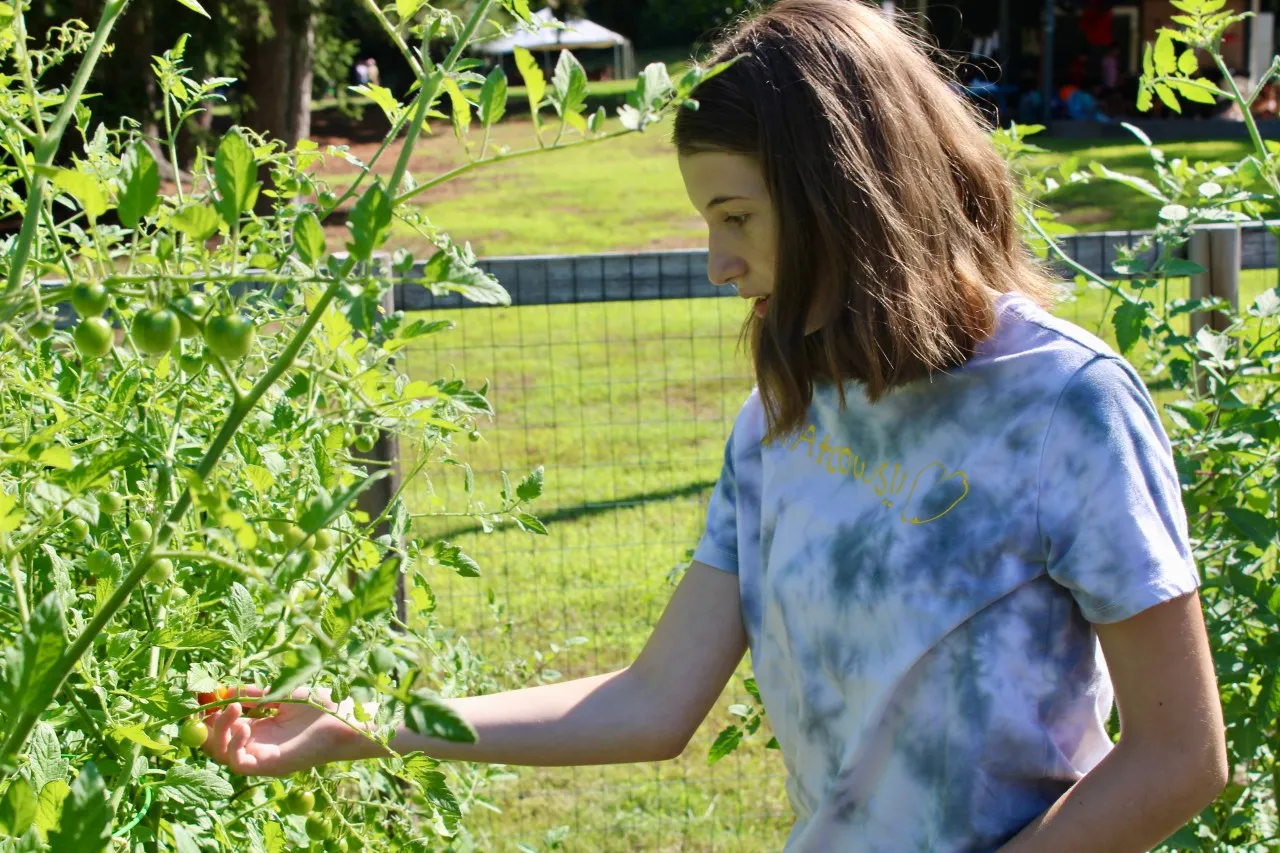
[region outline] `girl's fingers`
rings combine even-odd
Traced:
[[[252,732],[249,720],[241,718],[235,721],[229,728],[230,734],[227,746],[227,758],[229,762],[241,752],[250,739]]]
[[[206,749],[214,759],[224,764],[228,757],[227,752],[232,726],[242,716],[242,709],[240,703],[233,703],[225,707],[223,711],[214,718],[213,725],[206,743]]]

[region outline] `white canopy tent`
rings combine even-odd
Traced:
[[[544,8],[533,15],[537,30],[520,29],[508,36],[485,41],[475,45],[476,52],[495,58],[513,52],[514,48],[521,47],[533,53],[541,53],[549,74],[550,54],[562,50],[613,49],[615,74],[620,78],[633,78],[636,73],[634,51],[631,42],[623,36],[587,19],[570,19],[561,27],[550,9]]]

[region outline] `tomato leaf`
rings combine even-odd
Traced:
[[[227,623],[229,632],[236,645],[242,648],[249,644],[259,627],[259,617],[256,605],[249,591],[238,581],[232,584],[226,599],[227,607]]]
[[[468,133],[471,121],[471,105],[466,99],[456,80],[450,77],[445,77],[443,83],[449,96],[451,104],[451,119],[456,137],[461,141]]]
[[[570,51],[561,51],[552,79],[553,101],[560,116],[579,113],[585,104],[587,92],[587,76],[583,67]]]
[[[56,779],[47,783],[40,788],[35,819],[35,824],[38,830],[47,835],[59,826],[64,803],[70,792],[70,788],[64,780]]]
[[[1224,507],[1223,512],[1233,528],[1259,548],[1266,550],[1276,538],[1275,521],[1258,512],[1242,507]]]
[[[35,821],[37,810],[37,800],[35,792],[27,779],[19,775],[9,786],[0,802],[0,836],[7,835],[15,838],[24,835]]]
[[[224,136],[215,154],[214,175],[219,197],[217,208],[223,219],[229,225],[234,225],[242,213],[252,208],[259,186],[256,180],[257,167],[251,147],[238,130],[232,130]]]
[[[197,0],[177,0],[180,4],[193,11],[207,18],[211,18],[209,14]]]
[[[1171,33],[1163,30],[1159,35],[1156,42],[1153,55],[1155,70],[1162,76],[1172,75],[1177,72],[1178,64],[1173,39]]]
[[[197,242],[201,242],[207,239],[217,232],[219,223],[219,216],[216,210],[204,204],[189,204],[175,212],[169,221],[178,230]]]
[[[461,577],[480,577],[480,568],[477,562],[463,552],[460,547],[443,540],[439,540],[434,543],[433,552],[434,559],[442,565],[454,569]]]
[[[371,258],[374,251],[384,243],[389,236],[392,218],[391,200],[380,181],[376,181],[363,195],[352,211],[348,223],[353,240],[347,244],[348,250],[356,260],[367,261]]]
[[[171,766],[164,778],[157,787],[169,798],[190,806],[209,807],[212,801],[227,799],[233,795],[234,791],[230,783],[217,772],[183,763]]]
[[[1125,302],[1116,308],[1112,320],[1116,333],[1118,346],[1123,354],[1127,354],[1139,340],[1148,312],[1145,304],[1134,302]]]
[[[346,616],[354,623],[387,610],[392,606],[399,574],[400,559],[386,559],[375,569],[361,577],[355,586],[351,599],[346,605]]]
[[[709,751],[708,756],[708,764],[715,764],[736,750],[742,739],[742,731],[737,725],[731,725],[720,732]]]
[[[125,176],[123,188],[118,196],[118,211],[121,222],[126,228],[135,228],[138,222],[154,210],[159,200],[160,179],[156,161],[148,145],[139,139],[126,153],[122,161]]]
[[[51,853],[101,853],[110,844],[111,813],[104,782],[94,763],[91,761],[85,765],[76,779],[62,805],[62,815],[57,831],[50,833],[48,840]]]
[[[64,631],[63,610],[57,591],[47,594],[31,613],[28,623],[18,636],[17,641],[5,648],[5,664],[0,681],[0,695],[16,698],[17,705],[7,701],[0,714],[17,716],[23,710],[43,710],[52,699],[59,675],[54,666],[67,647]]]
[[[276,678],[273,682],[270,697],[274,698],[287,697],[297,688],[308,682],[320,669],[323,663],[320,651],[313,643],[289,650],[280,655],[281,666]]]
[[[71,169],[53,169],[37,166],[36,171],[52,178],[54,188],[74,197],[92,221],[106,211],[108,206],[107,197],[97,178],[87,173]]]
[[[405,724],[410,730],[419,734],[436,737],[452,742],[465,743],[475,743],[478,738],[473,728],[436,694],[426,689],[420,689],[413,692],[406,703],[405,714]]]
[[[538,466],[535,470],[521,480],[516,489],[516,496],[522,502],[532,501],[542,495],[544,483],[544,466]]]
[[[506,77],[503,68],[499,65],[487,76],[480,92],[478,107],[480,121],[486,129],[501,120],[505,113],[508,90]]]
[[[33,784],[37,790],[41,790],[50,783],[56,781],[65,781],[69,774],[69,763],[61,757],[61,748],[56,731],[50,723],[42,722],[36,726],[29,743],[27,758]]]
[[[528,101],[531,112],[534,116],[536,121],[538,112],[546,93],[546,82],[545,77],[537,62],[528,50],[517,46],[514,50],[515,62],[526,88]]]
[[[300,258],[309,265],[315,264],[325,253],[325,238],[323,228],[316,215],[310,211],[305,211],[299,215],[295,221],[293,233],[295,250]]]

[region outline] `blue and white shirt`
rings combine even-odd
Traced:
[[[1168,440],[1151,399],[1134,370],[1096,338],[1017,294],[1000,298],[997,330],[962,367],[894,391],[873,405],[851,382],[843,412],[833,386],[817,388],[805,428],[785,441],[763,446],[764,409],[754,392],[735,422],[695,560],[738,575],[755,676],[788,771],[787,790],[797,818],[786,849],[795,853],[987,853],[995,850],[1050,806],[1113,748],[1106,730],[1114,693],[1092,623],[1111,623],[1195,590],[1200,582],[1189,549],[1185,514]]]

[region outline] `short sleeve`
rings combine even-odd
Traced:
[[[1199,577],[1189,550],[1186,516],[1170,445],[1150,395],[1130,366],[1116,357],[1100,356],[1078,370],[1063,390],[1050,420],[1041,459],[1039,482],[1039,523],[1050,577],[1070,590],[1088,621],[1102,623],[1118,622],[1157,604],[1190,593],[1199,586]]]
[[[726,443],[722,468],[708,505],[704,532],[695,550],[693,559],[718,569],[736,574],[738,570],[737,505],[738,493],[734,456],[734,436],[732,432]]]

